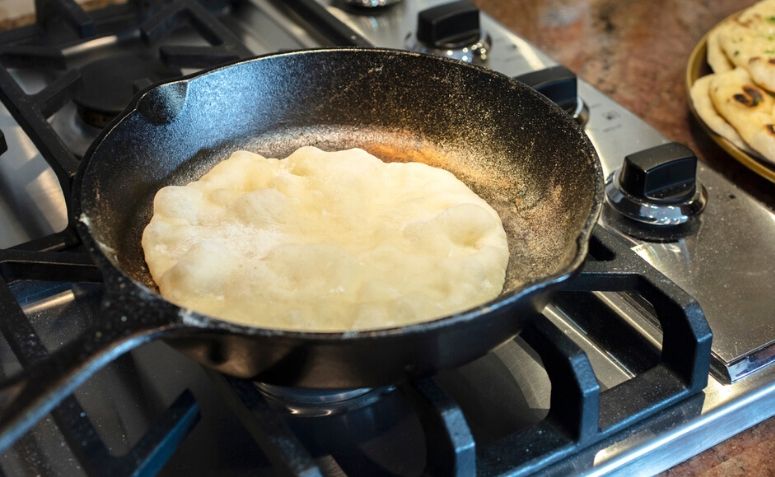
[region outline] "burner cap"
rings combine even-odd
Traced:
[[[273,404],[277,407],[282,408],[294,415],[309,417],[317,417],[334,415],[362,408],[375,402],[385,395],[395,390],[395,386],[387,386],[375,388],[335,389],[308,389],[279,386],[262,383],[256,383],[258,390]]]
[[[157,82],[178,77],[183,74],[179,69],[166,66],[157,59],[149,56],[145,57],[133,54],[123,54],[97,60],[83,66],[80,70],[82,76],[81,85],[76,92],[73,99],[78,108],[79,115],[88,124],[101,128],[106,125],[124,109],[136,93],[135,85],[142,81]]]

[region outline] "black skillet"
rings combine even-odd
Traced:
[[[378,386],[469,362],[517,334],[534,312],[542,308],[551,292],[575,273],[585,258],[589,236],[600,210],[602,177],[595,151],[580,127],[544,97],[498,73],[457,62],[403,51],[368,49],[328,49],[271,55],[226,66],[148,89],[137,96],[121,116],[107,127],[88,152],[75,179],[74,198],[78,232],[105,278],[104,312],[97,327],[0,386],[0,451],[11,443],[104,364],[142,343],[160,338],[205,365],[231,375],[277,385],[317,388],[345,388]],[[281,158],[303,145],[314,145],[328,150],[363,147],[385,160],[421,161],[450,170],[499,211],[509,239],[510,258],[504,290],[498,298],[473,309],[425,323],[392,329],[338,333],[293,332],[235,325],[177,307],[158,295],[144,263],[140,240],[155,192],[166,184],[183,184],[196,178],[231,151],[242,148]]]

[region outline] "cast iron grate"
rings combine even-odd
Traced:
[[[538,471],[629,427],[702,390],[707,382],[711,335],[700,309],[694,300],[641,260],[620,239],[598,227],[594,238],[615,258],[607,261],[589,260],[577,279],[566,288],[573,291],[636,291],[650,298],[663,325],[664,335],[660,362],[656,366],[613,388],[601,392],[589,361],[583,351],[549,321],[539,316],[522,336],[541,357],[552,384],[550,412],[546,419],[534,427],[483,446],[477,446],[460,407],[432,379],[422,379],[406,386],[425,430],[430,475],[500,474],[527,475]],[[198,408],[190,393],[185,392],[129,454],[120,458],[110,456],[88,419],[81,418],[83,410],[74,398],[69,398],[53,412],[53,417],[75,454],[91,475],[102,474],[107,470],[122,475],[158,471],[197,420]],[[46,253],[21,248],[0,251],[0,313],[3,317],[0,328],[23,366],[48,354],[8,289],[8,284],[18,280],[42,278],[74,282],[97,281],[100,276],[85,254],[74,249]],[[293,475],[322,475],[322,470],[284,422],[281,411],[273,410],[252,383],[227,378],[235,395],[249,413],[240,415],[244,425],[255,429],[251,434],[277,470]]]
[[[47,120],[71,101],[82,77],[77,69],[68,69],[64,49],[93,38],[127,33],[132,30],[138,31],[150,49],[157,49],[162,60],[176,66],[194,68],[209,67],[250,56],[251,52],[242,44],[237,37],[203,6],[195,0],[176,0],[171,3],[163,1],[132,0],[128,4],[106,8],[93,15],[86,12],[72,0],[36,0],[37,22],[33,26],[0,34],[0,99],[56,174],[69,209],[71,181],[77,170],[79,159],[67,146]],[[10,68],[33,68],[50,72],[62,71],[54,81],[35,94],[26,94],[10,72]],[[209,43],[211,47],[159,46],[157,42],[184,24],[190,25]],[[71,243],[69,234],[53,236],[49,241]],[[147,87],[152,83],[139,81],[139,86]]]
[[[578,276],[566,286],[567,292],[618,291],[638,292],[652,303],[663,329],[663,343],[658,363],[629,380],[602,392],[588,357],[573,341],[547,319],[539,315],[522,334],[523,339],[539,354],[551,382],[551,402],[548,416],[535,426],[516,432],[484,445],[477,445],[460,406],[431,379],[416,380],[402,388],[420,418],[425,434],[427,475],[530,475],[540,472],[561,461],[653,416],[701,391],[707,385],[712,334],[696,301],[635,254],[622,239],[599,227],[594,232],[593,255],[607,258],[600,261],[591,256]],[[283,473],[294,475],[323,475],[324,471],[255,387],[243,381],[226,378],[242,404],[237,404],[246,426],[254,426],[258,431],[253,433],[257,443]]]
[[[210,46],[161,46],[159,50],[160,56],[165,63],[181,67],[198,68],[211,67],[220,64],[252,56],[251,51],[242,44],[240,40],[204,7],[194,0],[176,0],[148,19],[140,27],[141,35],[150,43],[156,42],[171,32],[182,22],[189,22],[204,39],[208,42]]]
[[[71,396],[65,399],[52,413],[53,419],[82,467],[89,475],[152,475],[160,470],[199,419],[199,408],[191,393],[185,390],[169,407],[127,454],[117,457],[112,455],[76,398]],[[0,250],[0,331],[23,368],[49,355],[48,351],[8,286],[19,280],[39,280],[73,282],[97,282],[101,280],[100,274],[86,253],[81,251],[62,240],[63,233],[10,249]],[[2,152],[6,150],[4,136],[0,132]]]
[[[195,1],[183,0],[172,2],[131,1],[125,5],[103,8],[94,15],[86,12],[72,0],[35,0],[36,24],[0,34],[0,99],[55,173],[70,211],[70,186],[79,164],[78,158],[64,143],[47,120],[71,100],[81,78],[77,69],[68,69],[63,49],[95,37],[118,34],[132,28],[140,31],[149,48],[158,48],[160,57],[177,65],[189,67],[211,66],[249,56],[249,50],[204,7]],[[48,351],[9,288],[17,280],[36,280],[75,282],[93,282],[101,279],[97,270],[84,252],[78,250],[78,239],[71,226],[73,218],[69,216],[69,223],[64,231],[34,240],[0,252],[0,330],[22,367],[26,367],[48,355]],[[199,407],[192,394],[184,390],[125,456],[113,456],[77,400],[72,396],[64,400],[52,413],[53,419],[84,470],[91,475],[154,475],[161,469],[199,419]],[[193,50],[182,47],[157,47],[154,43],[187,22],[214,48]],[[10,72],[13,67],[63,72],[54,81],[35,94],[26,94]],[[5,139],[0,132],[2,154],[7,150]]]

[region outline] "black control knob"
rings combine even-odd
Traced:
[[[447,48],[451,49],[460,48],[477,43],[481,37],[480,14],[479,10],[472,2],[463,0],[447,3],[421,11],[418,15],[418,19],[416,36],[419,41],[428,46],[435,48]]]
[[[514,79],[533,88],[567,111],[573,112],[577,106],[578,101],[577,88],[577,80],[576,75],[564,66],[555,66],[517,76]]]
[[[625,157],[622,167],[607,178],[605,190],[607,207],[604,213],[605,220],[625,233],[641,239],[652,241],[672,241],[693,233],[699,229],[699,218],[707,202],[707,191],[697,179],[697,158],[689,148],[679,143],[668,143],[631,154]]]
[[[686,202],[694,196],[696,189],[696,179],[697,159],[691,149],[679,143],[669,143],[626,156],[619,177],[620,187],[627,193],[636,198],[664,204],[676,204]]]

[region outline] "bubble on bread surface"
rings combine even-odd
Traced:
[[[179,305],[227,321],[264,328],[330,332],[388,328],[427,321],[473,308],[498,296],[503,287],[509,254],[506,235],[497,212],[448,171],[419,163],[387,163],[360,149],[329,152],[303,146],[282,161],[239,150],[198,179],[184,186],[167,186],[156,193],[153,217],[143,232],[142,245],[151,275],[165,298]]]

